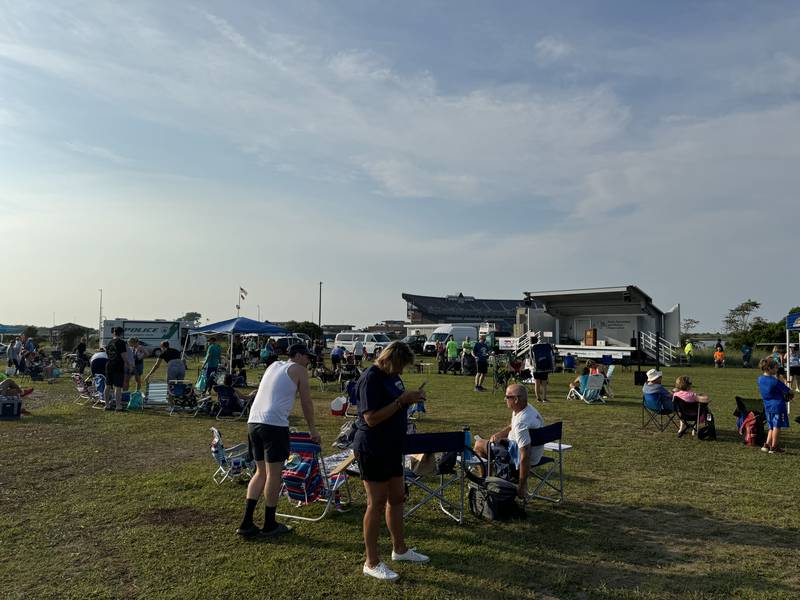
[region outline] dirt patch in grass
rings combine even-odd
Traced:
[[[206,511],[190,507],[177,507],[173,508],[160,508],[151,510],[142,514],[140,520],[144,523],[152,525],[165,526],[194,527],[199,523],[208,524],[217,523],[221,523],[226,520],[221,518],[218,512]]]

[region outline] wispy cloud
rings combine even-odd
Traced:
[[[551,64],[562,60],[574,54],[575,50],[574,47],[559,37],[547,36],[537,41],[535,45],[535,56],[538,63],[544,65]]]

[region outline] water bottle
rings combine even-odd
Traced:
[[[464,455],[466,461],[470,461],[472,459],[473,455],[471,448],[472,448],[472,438],[470,430],[466,428],[465,433],[465,447],[467,448]]]

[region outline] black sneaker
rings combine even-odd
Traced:
[[[293,529],[282,523],[278,523],[276,527],[270,531],[260,530],[260,535],[264,537],[274,537],[291,532]]]
[[[241,526],[236,530],[236,534],[242,537],[247,538],[251,538],[260,535],[261,531],[258,527],[253,524],[243,527]]]

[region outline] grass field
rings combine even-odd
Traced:
[[[784,436],[786,455],[771,455],[740,445],[735,429],[734,395],[756,396],[755,370],[692,367],[689,371],[698,390],[710,393],[720,439],[709,443],[641,429],[641,401],[631,373],[616,373],[614,397],[604,407],[564,401],[570,374],[551,375],[550,403],[537,406],[547,422],[564,421],[564,441],[575,445],[566,458],[566,500],[562,505],[532,504],[526,521],[498,524],[479,521],[470,515],[462,527],[428,507],[406,522],[409,543],[433,558],[428,566],[400,565],[401,581],[385,584],[361,575],[363,495],[357,495],[353,511],[310,524],[296,524],[294,534],[275,541],[247,542],[234,536],[244,502],[245,488],[235,483],[217,486],[210,480],[214,467],[208,448],[210,425],[219,424],[229,444],[247,439],[245,424],[152,414],[110,414],[76,405],[74,389],[65,378],[53,385],[38,383],[36,396],[28,405],[33,415],[16,422],[0,422],[0,598],[721,598],[800,598],[800,543],[796,494],[800,480],[800,440],[796,423]],[[500,393],[474,393],[468,377],[429,375],[427,417],[419,423],[419,431],[453,430],[469,424],[473,432],[487,435],[505,425],[510,416]],[[328,449],[343,420],[328,413],[333,392],[321,393],[314,389],[316,415]],[[423,375],[405,376],[408,386],[421,384]],[[384,558],[390,551],[387,532],[380,540]],[[667,386],[681,372],[665,369]],[[298,402],[292,424],[302,425]]]

